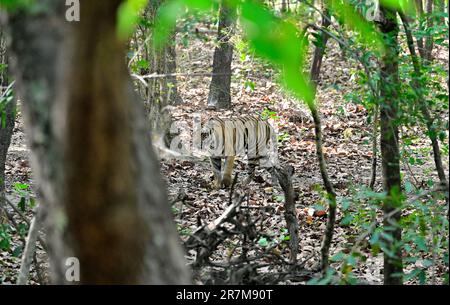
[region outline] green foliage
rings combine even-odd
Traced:
[[[415,12],[414,1],[412,0],[380,0],[380,5],[404,12],[411,16],[415,16]]]
[[[268,246],[269,244],[268,240],[266,239],[268,238],[262,237],[258,240],[258,244],[262,247],[264,248]]]
[[[367,46],[382,53],[384,50],[384,45],[383,41],[374,24],[370,23],[360,14],[355,9],[355,7],[346,1],[327,1],[327,5],[329,6],[332,11],[334,15],[338,17],[341,23],[346,25],[352,30],[359,34],[359,37],[364,44]]]
[[[278,120],[279,118],[278,114],[274,111],[271,110],[267,108],[265,108],[260,115],[261,119],[265,120],[270,119]]]
[[[177,227],[178,231],[181,236],[188,236],[192,235],[192,230],[189,228],[182,228],[178,223]]]
[[[330,268],[329,267],[324,277],[320,278],[314,278],[307,282],[309,283],[306,284],[311,285],[327,285],[331,284],[335,282],[336,271],[334,269]]]
[[[144,9],[147,4],[148,0],[128,0],[123,2],[119,8],[118,13],[118,23],[117,27],[118,35],[121,39],[127,39],[132,33],[136,24],[139,20],[139,16],[140,12]]]
[[[338,276],[334,279],[334,283],[347,284],[355,284],[356,278],[352,272],[359,263],[365,262],[368,256],[376,257],[382,252],[395,258],[395,249],[399,247],[403,248],[406,255],[404,259],[405,269],[410,271],[406,273],[404,280],[408,281],[417,279],[421,284],[429,283],[432,279],[432,270],[438,264],[443,264],[448,267],[448,233],[449,225],[445,206],[440,203],[442,196],[426,197],[426,200],[417,200],[406,203],[403,208],[406,211],[399,222],[381,228],[382,218],[380,207],[386,198],[385,194],[373,192],[365,187],[360,187],[352,190],[348,197],[340,198],[339,203],[343,216],[340,221],[342,227],[351,226],[359,230],[360,234],[371,233],[353,249],[354,238],[349,239],[351,248],[355,251],[338,252],[331,259],[339,268]],[[402,241],[395,243],[392,247],[388,246],[394,240],[391,232],[399,225],[402,229]],[[415,190],[410,186],[406,188],[411,195],[419,197],[425,190]]]
[[[0,250],[6,251],[10,250],[11,244],[11,238],[12,240],[11,233],[11,227],[8,225],[4,224],[0,224]]]
[[[5,8],[8,10],[12,10],[29,7],[36,2],[34,1],[36,0],[0,0],[0,8]]]
[[[286,142],[290,140],[290,136],[288,132],[284,132],[278,135],[277,136],[278,142],[282,143]]]
[[[282,228],[278,233],[274,232],[272,233],[268,236],[261,236],[258,240],[258,245],[263,248],[271,247],[284,244],[284,243],[289,242],[290,238],[290,236],[287,228]]]
[[[27,223],[23,220],[19,221],[15,221],[17,225],[12,226],[8,224],[0,224],[0,250],[10,252],[12,256],[16,257],[20,257],[22,250],[22,246],[14,246],[13,240],[13,236],[20,236],[21,238],[25,238],[28,231],[28,227]],[[37,205],[36,204],[34,197],[29,194],[30,186],[22,183],[15,183],[13,191],[14,191],[15,198],[19,198],[17,205],[19,211],[25,215],[33,208]]]
[[[14,186],[14,192],[17,197],[20,198],[18,204],[19,209],[23,212],[26,212],[28,208],[32,209],[36,206],[36,202],[34,197],[29,193],[30,187],[28,184],[19,183],[15,183]]]

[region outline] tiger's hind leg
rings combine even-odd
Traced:
[[[250,158],[248,161],[248,176],[244,181],[245,185],[249,183],[253,180],[259,182],[266,182],[261,176],[260,179],[254,179],[258,177],[255,177],[255,172],[256,166],[267,169],[270,175],[272,187],[278,184],[278,179],[276,173],[276,168],[272,164],[268,163],[268,159],[263,157],[261,158]]]
[[[272,162],[271,161],[269,157],[265,157],[260,159],[260,166],[265,168],[268,172],[270,174],[271,182],[272,186],[278,185],[278,178],[275,164]]]
[[[244,184],[248,184],[249,183],[254,179],[256,166],[260,165],[259,164],[259,158],[248,158],[248,175],[244,181]]]
[[[221,167],[222,159],[220,158],[216,158],[210,157],[210,161],[212,168],[214,177],[213,186],[214,189],[220,189],[222,182],[221,171]]]
[[[234,166],[235,156],[229,156],[226,158],[224,172],[223,176],[222,183],[225,187],[229,187],[231,185],[232,181],[232,173]]]

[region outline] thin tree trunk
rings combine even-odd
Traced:
[[[310,108],[314,123],[315,129],[316,155],[318,159],[319,167],[324,185],[327,194],[329,205],[327,223],[322,244],[321,251],[321,271],[325,274],[328,268],[329,262],[329,254],[334,231],[335,222],[336,218],[336,194],[334,188],[330,179],[328,175],[326,167],[326,163],[323,152],[322,139],[322,133],[321,126],[320,115],[315,106],[314,108]]]
[[[388,194],[383,204],[383,211],[385,215],[390,215],[392,211],[398,208],[401,204],[401,188],[400,167],[399,162],[400,158],[398,138],[398,127],[397,123],[398,111],[398,101],[397,90],[399,85],[398,66],[398,56],[399,52],[398,39],[398,33],[399,31],[396,16],[396,12],[381,5],[381,12],[383,15],[382,21],[379,25],[381,31],[384,35],[386,50],[381,62],[380,99],[380,124],[381,128],[380,135],[382,163],[384,190]],[[384,284],[402,284],[402,276],[403,271],[402,262],[402,254],[401,247],[397,244],[401,243],[401,229],[398,224],[401,216],[401,212],[397,212],[390,217],[386,217],[383,222],[386,234],[392,235],[392,239],[384,239],[386,246],[390,251],[384,251]],[[388,253],[394,253],[393,257]],[[393,229],[387,230],[388,227]]]
[[[378,143],[377,141],[378,129],[378,118],[379,108],[377,104],[374,108],[373,120],[372,124],[372,152],[371,179],[369,185],[370,190],[374,190],[375,185],[376,181],[377,171],[377,157],[378,151],[377,147]]]
[[[311,104],[309,107],[313,118],[315,130],[315,134],[316,152],[320,170],[325,189],[327,193],[329,205],[328,217],[321,250],[321,269],[324,275],[326,273],[329,265],[329,254],[334,231],[336,215],[336,193],[327,172],[322,143],[322,131],[320,115],[316,105]],[[310,74],[310,78],[313,83],[315,92],[317,89],[322,62],[322,61],[328,39],[329,38],[325,31],[321,31],[321,40],[316,46],[314,53]],[[329,18],[329,13],[324,2],[323,4],[323,14],[321,27],[326,29],[330,25]]]
[[[7,99],[12,91],[12,88],[9,86],[11,81],[8,77],[8,72],[6,67],[8,63],[7,58],[5,33],[0,29],[0,66],[4,67],[0,69],[0,224],[5,217],[3,210],[3,205],[5,193],[5,166],[8,150],[10,145],[14,127],[15,126],[16,106],[16,100],[13,96],[9,102]]]
[[[64,20],[65,3],[58,0],[43,0],[46,10],[15,11],[9,22],[12,38],[11,51],[14,59],[16,79],[25,114],[32,155],[32,166],[40,187],[41,200],[51,214],[47,218],[52,221],[47,227],[51,248],[50,254],[56,283],[65,283],[65,257],[79,258],[82,283],[127,283],[178,284],[190,282],[190,274],[187,269],[159,171],[159,167],[152,149],[141,103],[137,101],[124,59],[126,42],[116,37],[116,16],[121,0],[99,1],[81,1],[81,21],[71,24]]]
[[[446,12],[445,7],[445,0],[438,0],[438,4],[437,2],[438,8],[440,13],[444,13]],[[445,20],[446,18],[444,16],[440,18],[440,23],[443,25],[445,25]]]
[[[286,13],[287,11],[287,5],[286,0],[282,0],[281,5],[281,13]]]
[[[288,166],[288,167],[277,169],[275,171],[277,177],[280,185],[285,195],[285,219],[289,234],[290,238],[289,243],[289,247],[291,251],[290,256],[290,263],[295,264],[297,260],[298,248],[299,248],[298,227],[297,215],[295,207],[295,195],[292,182],[292,176],[294,172],[294,168],[292,166]]]
[[[19,272],[17,279],[17,285],[25,285],[28,280],[29,274],[35,253],[37,239],[38,241],[40,227],[42,223],[43,212],[42,211],[42,207],[39,205],[36,211],[36,215],[33,218],[29,226],[29,229],[25,245],[22,256],[21,264]],[[35,267],[38,268],[38,266]]]
[[[423,0],[415,0],[415,1],[416,8],[418,19],[421,23],[423,20],[424,15],[423,4]],[[424,39],[423,37],[417,39],[418,50],[422,58],[425,58],[425,54]],[[421,28],[421,26],[419,23],[419,28]]]
[[[329,37],[324,31],[321,31],[320,37],[320,41],[317,42],[317,45],[314,51],[313,59],[310,73],[311,79],[317,87],[319,78],[323,57]],[[325,6],[323,9],[323,14],[321,23],[321,27],[324,29],[328,28],[330,24],[330,15],[328,10]]]
[[[432,52],[434,44],[433,40],[433,36],[432,34],[428,34],[425,38],[425,50],[424,55],[423,57],[426,63],[430,62],[432,59]],[[433,18],[431,15],[433,12],[433,4],[434,0],[427,0],[426,5],[427,20],[426,24],[428,29],[430,30],[433,26]]]
[[[165,51],[166,57],[165,74],[173,74],[167,77],[168,96],[169,104],[172,105],[178,105],[184,103],[178,91],[178,85],[176,76],[172,76],[177,72],[176,55],[176,35],[177,34],[173,33],[167,46]]]
[[[448,190],[449,188],[448,182],[442,160],[436,128],[434,124],[434,120],[431,115],[427,106],[427,103],[423,95],[419,81],[422,77],[422,69],[421,64],[415,51],[413,37],[409,25],[409,23],[405,15],[402,12],[400,15],[403,23],[406,35],[408,48],[409,50],[414,70],[414,74],[412,78],[412,85],[417,95],[417,102],[424,118],[427,128],[429,137],[432,143],[433,155],[436,169],[441,184]],[[449,199],[446,195],[447,204]]]
[[[170,125],[171,121],[170,113],[166,110],[168,105],[178,105],[183,103],[182,99],[178,92],[177,81],[175,74],[176,72],[176,53],[175,49],[176,37],[175,31],[171,36],[168,42],[163,48],[159,49],[154,48],[149,39],[147,50],[145,55],[150,63],[150,73],[154,73],[167,76],[150,79],[146,82],[148,87],[147,94],[149,112],[149,116],[152,123],[152,130],[158,133],[162,133],[166,132]],[[165,0],[150,0],[145,15],[153,24],[159,8]]]
[[[219,20],[217,41],[218,39],[218,45],[215,49],[213,63],[213,73],[207,103],[209,108],[227,109],[231,107],[231,96],[230,92],[231,88],[231,67],[233,52],[233,46],[230,41],[233,30],[234,16],[234,8],[227,7],[224,0],[223,2],[222,0],[219,11]]]

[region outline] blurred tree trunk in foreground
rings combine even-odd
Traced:
[[[46,0],[34,10],[17,10],[10,16],[9,27],[12,38],[11,52],[19,93],[23,102],[29,140],[32,151],[32,166],[39,185],[40,198],[50,214],[47,218],[47,233],[51,250],[50,254],[55,283],[65,282],[65,258],[75,256],[80,260],[81,283],[132,283],[175,284],[190,283],[190,278],[166,196],[165,189],[159,174],[159,167],[152,149],[142,106],[135,97],[124,59],[126,43],[116,37],[116,16],[121,0],[98,1],[81,1],[81,22],[66,23],[64,1]]]

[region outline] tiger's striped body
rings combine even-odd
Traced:
[[[228,187],[231,183],[231,177],[234,165],[235,158],[247,156],[248,161],[249,175],[247,179],[247,184],[253,176],[257,165],[263,166],[271,169],[275,166],[276,158],[276,149],[277,139],[274,131],[269,122],[249,116],[229,119],[211,118],[206,125],[207,134],[208,138],[204,142],[203,148],[207,148],[214,175],[214,187],[219,188],[223,186]],[[222,176],[222,159],[225,159],[224,171]]]

